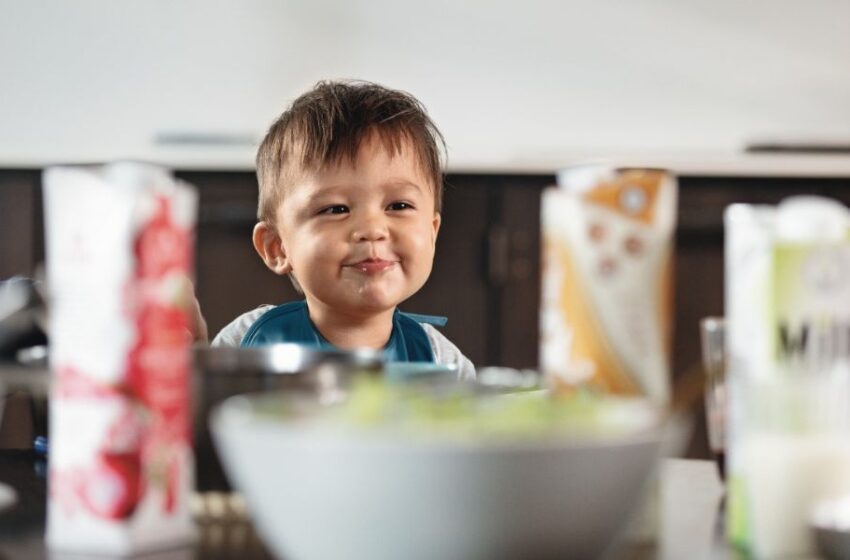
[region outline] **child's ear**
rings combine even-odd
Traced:
[[[265,222],[260,222],[255,225],[252,238],[255,249],[269,269],[279,275],[287,275],[292,269],[280,236],[277,231],[272,225]]]
[[[435,213],[432,221],[433,233],[433,240],[435,244],[438,235],[441,224],[441,214],[436,212]]]

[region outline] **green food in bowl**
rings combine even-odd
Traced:
[[[384,371],[387,378],[391,381],[415,381],[421,379],[452,381],[457,380],[457,367],[453,365],[428,362],[389,362],[384,364]]]
[[[363,377],[355,380],[344,402],[331,406],[323,406],[278,396],[262,400],[256,410],[262,416],[341,430],[364,430],[426,438],[471,439],[522,439],[558,436],[578,438],[622,435],[653,427],[656,423],[657,413],[645,400],[620,398],[588,391],[581,391],[568,396],[552,396],[544,391],[532,391],[513,394],[483,395],[476,392],[468,385],[435,386],[431,387],[395,383],[374,377]]]

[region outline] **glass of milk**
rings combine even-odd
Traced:
[[[726,377],[725,320],[721,317],[705,317],[700,322],[700,327],[703,368],[706,376],[705,395],[705,405],[708,441],[710,449],[717,460],[721,475],[724,475],[726,440],[726,412],[727,400]]]

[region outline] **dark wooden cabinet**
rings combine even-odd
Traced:
[[[43,260],[43,232],[41,191],[40,187],[41,175],[37,170],[2,170],[0,174],[0,280],[17,275],[32,275],[37,265]]]

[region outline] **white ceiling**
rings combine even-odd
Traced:
[[[42,3],[0,0],[0,165],[32,165],[129,157],[151,159],[185,167],[251,167],[253,146],[162,146],[153,141],[159,133],[212,134],[257,138],[289,101],[320,78],[363,78],[413,92],[425,103],[448,140],[450,165],[456,169],[555,168],[573,158],[618,153],[680,155],[732,153],[754,140],[787,139],[850,143],[850,3],[845,0],[684,2],[680,0],[456,1],[405,2],[398,0],[239,1],[163,0],[120,2],[105,0]]]

